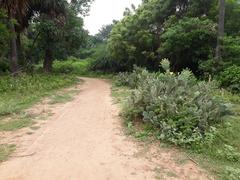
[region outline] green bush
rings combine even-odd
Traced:
[[[131,88],[136,88],[140,85],[142,85],[138,83],[140,83],[148,78],[155,76],[155,74],[154,73],[150,73],[144,68],[142,68],[135,66],[133,71],[132,73],[124,72],[117,74],[119,75],[115,77],[115,85],[120,86],[129,86]]]
[[[194,76],[189,70],[185,70],[177,75],[173,74],[168,69],[166,73],[156,73],[152,75],[145,70],[142,70],[142,72],[138,72],[136,79],[128,80],[137,83],[136,87],[132,92],[128,100],[124,113],[127,118],[131,120],[135,118],[143,120],[145,122],[151,123],[157,129],[159,139],[163,139],[178,145],[188,146],[200,144],[210,134],[214,131],[214,126],[221,121],[221,119],[225,112],[225,108],[218,99],[213,97],[212,94],[216,87],[213,82],[198,82]],[[127,78],[135,78],[136,75],[131,75]],[[165,68],[168,68],[165,60],[164,62]]]
[[[218,79],[220,83],[221,86],[228,89],[229,90],[233,92],[238,93],[240,92],[240,66],[239,66],[233,65],[235,66],[232,66],[226,69],[221,73],[220,74],[219,78]]]
[[[82,60],[74,58],[70,58],[65,61],[54,61],[53,67],[53,71],[56,73],[71,74],[82,75],[86,75],[84,74],[88,73],[89,65],[90,61],[86,60]]]

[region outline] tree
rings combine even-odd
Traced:
[[[216,64],[219,64],[219,62],[222,58],[222,52],[221,54],[222,48],[222,44],[221,42],[224,36],[224,28],[225,12],[225,0],[219,0],[219,9],[218,26],[218,34],[216,50],[215,58],[216,60]]]
[[[95,36],[100,42],[103,42],[107,40],[108,39],[112,29],[114,25],[114,23],[112,24],[110,24],[102,26],[100,30],[99,31]]]
[[[5,22],[5,21],[7,17],[4,12],[0,11],[0,60],[2,60],[5,54],[8,49],[8,42],[10,38],[10,33]]]
[[[224,30],[227,35],[234,36],[239,36],[240,34],[240,20],[239,22],[240,16],[240,1],[238,0],[226,0],[225,24]]]
[[[9,30],[11,31],[12,35],[10,41],[10,67],[11,71],[15,76],[18,72],[18,64],[17,66],[18,61],[17,44],[16,32],[15,25],[13,19],[16,18],[16,15],[25,13],[28,8],[28,0],[14,1],[16,0],[1,0],[0,3],[0,8],[6,10],[8,18],[8,22]]]
[[[199,65],[201,61],[207,60],[215,46],[216,38],[216,29],[215,31],[216,24],[210,20],[206,19],[194,18],[184,18],[175,23],[170,25],[161,36],[162,43],[159,49],[161,56],[165,58],[169,58],[171,64],[171,68],[173,72],[179,72],[186,68],[191,69],[195,74],[199,74]]]

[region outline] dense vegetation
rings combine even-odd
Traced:
[[[146,70],[137,68],[130,74],[119,75],[118,83],[132,87],[134,89],[130,95],[128,101],[125,114],[128,119],[132,120],[136,118],[152,124],[159,132],[159,137],[160,139],[169,141],[177,145],[190,146],[195,146],[207,139],[209,134],[213,129],[216,124],[220,123],[222,118],[226,112],[226,107],[221,102],[221,101],[213,96],[214,92],[217,89],[213,82],[198,82],[192,73],[188,70],[184,70],[179,75],[169,72],[169,61],[165,60],[162,63],[163,68],[167,71],[164,73],[150,73]]]
[[[104,59],[109,59],[102,62],[104,67],[106,62],[111,65],[108,69],[112,67],[120,71],[125,70],[132,70],[134,65],[146,67],[150,70],[158,70],[161,59],[168,58],[171,63],[171,71],[178,72],[188,67],[196,76],[211,75],[216,75],[225,68],[232,65],[239,65],[239,38],[239,26],[235,26],[236,18],[239,17],[240,5],[238,0],[226,0],[225,9],[225,25],[224,38],[219,36],[217,31],[219,15],[218,0],[212,0],[208,1],[200,0],[183,1],[165,0],[152,0],[148,1],[144,1],[140,7],[127,11],[123,20],[115,24],[107,42],[107,51],[108,53]],[[217,42],[219,42],[221,50],[221,56],[217,56],[216,50]]]
[[[121,72],[116,78],[116,83],[118,90],[125,86],[122,95],[126,95],[127,101],[123,110],[123,114],[129,127],[133,128],[136,122],[146,126],[147,132],[139,132],[145,134],[154,134],[158,139],[182,148],[195,154],[196,159],[200,158],[204,165],[224,179],[240,179],[240,136],[239,132],[240,124],[240,20],[240,0],[143,0],[140,6],[125,10],[122,20],[103,26],[95,36],[89,35],[87,30],[83,29],[84,23],[83,16],[87,16],[92,0],[24,0],[20,1],[10,0],[0,0],[0,131],[12,130],[24,127],[31,123],[27,117],[14,122],[14,126],[10,126],[1,118],[17,114],[44,96],[52,94],[58,89],[79,82],[77,76],[99,76],[104,73],[116,74]],[[5,160],[5,156],[14,150],[14,145],[5,145],[0,145],[0,161]],[[205,157],[211,159],[205,165]]]
[[[52,64],[54,59],[65,59],[70,55],[78,56],[80,49],[87,46],[88,32],[83,29],[83,18],[77,16],[80,14],[85,15],[88,11],[91,0],[80,0],[82,1],[75,0],[69,2],[65,0],[58,1],[54,0],[49,0],[45,1],[39,0],[10,1],[0,0],[0,26],[1,40],[0,62],[1,66],[0,70],[4,72],[9,71],[16,75],[20,72],[25,71],[32,71],[32,67],[43,60],[43,67],[45,72],[52,72]],[[11,42],[9,47],[8,45],[10,40]]]
[[[204,167],[215,174],[221,179],[239,179],[240,151],[240,141],[238,128],[240,128],[240,99],[239,95],[234,95],[224,90],[219,90],[217,81],[198,81],[191,71],[185,70],[176,75],[169,70],[169,63],[166,59],[162,61],[161,66],[165,71],[152,73],[143,68],[135,67],[132,73],[121,73],[116,77],[114,90],[115,96],[120,97],[120,102],[123,102],[123,108],[122,115],[128,128],[129,132],[139,139],[145,139],[149,137],[154,137],[155,139],[185,148],[190,155]],[[227,77],[227,75],[222,76]]]

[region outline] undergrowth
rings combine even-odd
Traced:
[[[136,68],[133,73],[123,73],[116,77],[114,85],[113,93],[120,103],[124,103],[122,114],[129,133],[141,140],[148,140],[149,136],[167,143],[169,142],[184,148],[187,153],[191,155],[193,159],[220,179],[227,180],[235,180],[240,179],[240,114],[240,99],[239,95],[234,95],[224,90],[217,89],[216,83],[212,82],[199,82],[187,69],[178,75],[171,73],[167,68],[169,63],[166,60],[163,65],[168,72],[164,73],[150,73],[144,69]]]

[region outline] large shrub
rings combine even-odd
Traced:
[[[218,77],[221,86],[226,88],[231,91],[236,93],[240,93],[240,66],[239,66],[233,65],[235,66],[232,66],[226,69],[222,72],[220,74],[219,79]]]
[[[142,85],[138,83],[140,83],[148,78],[152,78],[156,75],[154,73],[150,73],[144,68],[140,68],[136,66],[135,65],[133,72],[131,73],[125,72],[119,73],[115,80],[117,86],[127,86],[131,88],[136,88],[140,85]]]
[[[215,125],[220,122],[222,116],[224,111],[224,107],[219,100],[213,97],[212,93],[215,87],[213,83],[202,82],[198,82],[189,70],[185,70],[177,75],[174,74],[169,71],[153,75],[146,76],[146,70],[143,70],[139,75],[137,88],[132,91],[125,109],[125,114],[127,118],[132,119],[136,118],[152,124],[157,130],[159,134],[159,138],[173,143],[179,145],[184,145],[186,146],[200,143],[204,140],[208,133],[212,131],[214,126]],[[144,74],[144,78],[141,80],[141,74]]]

